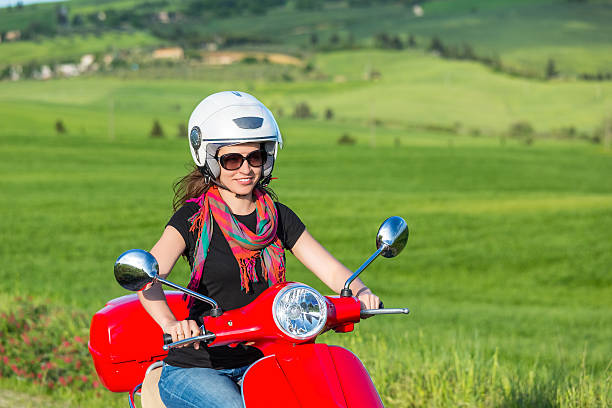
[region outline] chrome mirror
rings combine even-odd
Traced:
[[[150,253],[140,249],[131,249],[120,255],[115,263],[114,268],[115,280],[124,288],[131,291],[140,291],[148,284],[157,280],[159,272],[159,268],[156,258]]]
[[[352,293],[349,287],[353,280],[373,261],[381,254],[385,257],[390,258],[399,254],[405,246],[407,242],[409,234],[407,224],[401,217],[393,216],[384,221],[378,231],[376,241],[377,251],[354,272],[345,283],[344,287],[341,292],[341,297],[352,296]]]
[[[387,258],[392,258],[399,254],[404,248],[408,240],[409,232],[406,221],[397,216],[393,216],[384,221],[379,229],[376,240],[376,245],[377,249],[383,248],[380,254]]]
[[[217,303],[212,299],[166,280],[159,276],[159,266],[155,257],[150,253],[144,250],[138,249],[131,249],[120,255],[114,265],[114,272],[117,282],[124,288],[131,291],[141,291],[150,283],[159,282],[178,290],[211,305],[213,309],[210,312],[211,316],[220,316],[222,312]]]

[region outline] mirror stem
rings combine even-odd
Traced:
[[[379,249],[356,270],[349,278],[346,282],[340,294],[342,298],[343,297],[352,297],[353,295],[351,290],[350,285],[359,274],[368,267],[370,263],[374,261],[380,254],[388,248],[388,244],[383,244]]]
[[[182,287],[173,283],[162,278],[158,277],[156,280],[166,285],[183,292],[195,298],[211,305],[215,309],[219,309],[217,302],[212,299],[190,290]]]

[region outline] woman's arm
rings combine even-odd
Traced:
[[[155,283],[146,289],[138,292],[138,296],[145,310],[149,313],[162,329],[166,333],[171,334],[174,342],[185,338],[199,335],[199,328],[194,320],[190,320],[178,321],[172,312],[168,305],[160,283]],[[150,252],[157,259],[159,266],[159,273],[162,278],[167,277],[178,259],[185,249],[185,243],[179,232],[173,226],[167,226],[159,240],[153,247]],[[196,349],[199,347],[198,342],[194,343]]]
[[[314,238],[306,229],[304,231],[291,250],[298,260],[310,270],[330,288],[337,293],[340,293],[346,281],[353,273],[335,258],[318,242]],[[354,294],[358,297],[362,304],[363,309],[379,309],[380,299],[375,295],[371,291],[358,277],[351,283],[350,288]]]

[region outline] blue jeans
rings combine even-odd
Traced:
[[[183,368],[164,364],[159,382],[159,389],[161,398],[167,408],[244,408],[240,387],[236,384],[243,376],[249,366],[231,369],[193,368]]]

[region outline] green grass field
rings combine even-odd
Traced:
[[[344,51],[317,55],[312,61],[317,73],[324,76],[326,80],[312,79],[298,69],[275,66],[270,71],[267,64],[237,64],[227,67],[169,67],[161,79],[158,70],[124,71],[122,78],[105,78],[98,81],[79,78],[63,81],[11,83],[5,81],[0,88],[0,102],[2,113],[14,119],[4,123],[5,130],[23,132],[22,120],[33,130],[48,129],[48,115],[71,118],[67,125],[72,132],[90,132],[95,128],[107,127],[112,100],[118,138],[131,138],[136,134],[147,134],[154,116],[161,120],[169,133],[176,133],[177,124],[187,118],[198,97],[218,89],[242,89],[257,93],[277,113],[280,109],[289,116],[299,102],[308,102],[317,118],[323,118],[326,108],[332,108],[337,125],[350,129],[350,124],[358,124],[357,132],[372,132],[367,125],[376,120],[401,135],[410,129],[440,126],[458,129],[460,133],[471,133],[475,130],[491,135],[505,133],[513,123],[524,121],[531,123],[536,132],[549,132],[559,128],[573,127],[579,132],[591,133],[612,112],[612,82],[546,82],[509,77],[495,73],[476,63],[443,60],[419,51]],[[364,79],[364,72],[377,70],[382,77],[375,81]],[[285,69],[297,79],[290,82],[279,80]],[[33,100],[42,102],[31,106]]]
[[[151,248],[171,214],[171,186],[191,162],[185,138],[177,138],[177,125],[186,121],[191,109],[205,95],[221,89],[248,89],[274,109],[283,108],[285,116],[278,118],[287,146],[280,152],[273,185],[281,200],[295,210],[316,238],[350,268],[355,268],[374,251],[374,237],[380,223],[391,214],[406,218],[412,233],[406,251],[393,260],[378,260],[361,277],[391,307],[410,307],[412,315],[375,317],[361,323],[354,334],[326,334],[320,340],[349,347],[363,359],[388,407],[456,406],[481,407],[604,407],[612,404],[612,311],[612,240],[612,154],[600,145],[537,138],[533,146],[492,136],[516,119],[530,120],[539,131],[569,124],[590,130],[610,108],[609,87],[598,84],[523,81],[493,74],[474,64],[444,62],[419,53],[365,52],[318,55],[316,65],[331,77],[344,76],[343,82],[326,81],[272,82],[252,79],[194,80],[93,78],[0,84],[0,203],[2,235],[0,281],[0,309],[11,309],[14,295],[31,295],[55,305],[94,314],[109,299],[126,294],[112,279],[112,263],[127,248]],[[124,397],[105,392],[77,393],[64,389],[47,396],[42,390],[14,378],[0,378],[0,388],[34,393],[48,405],[125,406]],[[456,121],[485,130],[480,137],[418,130],[428,124],[451,124]],[[289,277],[330,293],[292,257],[288,258]],[[319,119],[299,120],[287,116],[297,102],[309,102]],[[362,68],[374,59],[383,76],[376,83],[361,79]],[[162,140],[148,137],[154,118],[159,118],[167,134]],[[170,278],[184,284],[189,274],[183,261]],[[337,140],[347,131],[357,142],[352,146],[339,146]],[[337,115],[331,122],[321,119],[325,107],[332,107]],[[60,118],[69,132],[57,135],[53,124]],[[383,121],[375,130],[367,124],[373,117]]]

